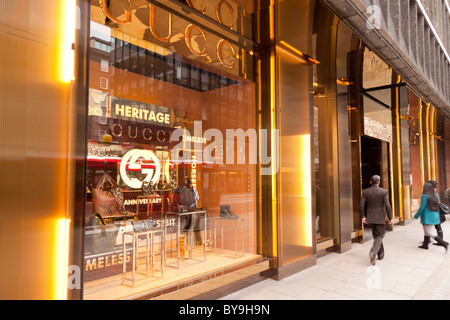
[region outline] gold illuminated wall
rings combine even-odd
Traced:
[[[279,170],[276,177],[278,218],[277,223],[277,259],[279,267],[284,267],[313,255],[313,217],[311,177],[311,146],[312,110],[312,97],[310,85],[312,81],[312,61],[306,61],[304,54],[311,55],[312,49],[310,40],[312,11],[314,7],[314,1],[286,1],[277,3],[272,6],[274,21],[273,39],[276,48],[272,77],[275,86],[274,90],[275,98],[271,109],[275,111],[273,125],[280,130],[279,150],[280,154]]]
[[[442,152],[443,130],[442,116],[435,107],[421,99],[421,98],[411,91],[409,94],[410,108],[410,131],[411,151],[410,155],[412,183],[411,199],[417,205],[423,190],[423,184],[428,180],[434,180],[438,181],[438,192],[442,192],[446,188],[445,169],[445,156]]]
[[[0,53],[0,106],[1,110],[0,125],[0,174],[2,182],[0,186],[0,299],[66,299],[66,268],[68,263],[69,235],[71,216],[71,189],[72,179],[70,161],[72,134],[75,127],[72,116],[70,97],[73,75],[73,51],[71,46],[74,39],[75,9],[75,0],[47,0],[43,1],[19,0],[1,0],[0,5],[0,42],[2,46]]]
[[[428,180],[439,180],[437,170],[437,158],[436,151],[437,147],[436,132],[436,122],[437,112],[434,106],[421,100],[420,103],[420,109],[419,117],[420,143],[421,179],[422,185]]]

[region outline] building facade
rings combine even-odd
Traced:
[[[364,1],[354,0],[257,1],[251,0],[102,0],[30,1],[4,1],[0,10],[1,66],[2,119],[0,129],[3,136],[0,157],[3,182],[1,189],[1,297],[7,299],[102,299],[215,298],[265,278],[281,279],[315,264],[317,258],[331,252],[351,251],[351,243],[368,241],[368,228],[362,225],[359,209],[360,196],[373,174],[380,174],[382,186],[389,190],[396,225],[408,223],[419,201],[423,182],[437,179],[441,196],[448,185],[450,87],[449,28],[450,7],[447,0]]]

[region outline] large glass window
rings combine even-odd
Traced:
[[[363,77],[364,97],[364,134],[368,136],[388,142],[392,142],[392,135],[391,102],[392,98],[391,94],[392,74],[392,69],[385,63],[373,52],[366,48],[364,54],[364,70]],[[387,87],[383,89],[384,85]]]
[[[251,15],[254,10],[252,1],[241,1],[187,1],[186,17],[179,13],[175,2],[161,1],[161,8],[142,1],[102,1],[92,2],[91,17],[87,178],[87,190],[84,264],[84,298],[89,299],[127,297],[158,290],[191,279],[197,279],[252,262],[259,258],[256,247],[256,183],[258,175],[255,156],[259,136],[256,125],[256,81],[253,76],[253,49],[241,39],[251,34]],[[231,28],[231,34],[220,35],[225,31],[214,24],[191,23],[202,19],[196,11],[201,11],[219,24]]]

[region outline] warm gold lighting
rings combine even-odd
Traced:
[[[430,155],[431,179],[438,181],[437,176],[438,176],[437,171],[437,155],[436,153],[437,149],[435,133],[436,131],[436,108],[434,107],[430,107],[432,108],[431,112],[431,116],[430,125],[431,126],[430,130],[431,148]]]
[[[68,263],[69,241],[70,220],[64,218],[60,218],[55,221],[54,232],[53,230],[54,237],[53,241],[54,246],[53,251],[53,271],[52,273],[54,278],[53,283],[53,291],[52,300],[66,300],[67,298]]]
[[[343,78],[339,78],[336,80],[337,84],[337,85],[342,86],[347,86],[352,85],[355,83],[350,81],[347,79]]]
[[[300,213],[299,211],[301,221],[300,230],[301,228],[300,237],[300,245],[308,247],[312,247],[313,243],[312,230],[312,202],[311,179],[311,135],[302,135],[298,137],[298,142],[297,146],[298,148],[299,162],[298,164],[300,169],[298,178],[299,184],[299,191],[298,193],[301,198],[300,203]]]
[[[399,106],[400,98],[400,88],[397,86],[395,89],[395,118],[396,134],[397,164],[397,185],[398,189],[399,209],[399,217],[403,222],[405,217],[404,210],[404,194],[402,174],[403,174],[401,146],[400,118],[400,104]],[[397,84],[401,83],[402,79],[400,76],[397,76]]]
[[[275,84],[276,78],[275,74],[276,70],[274,53],[273,52],[270,58],[271,80],[270,86],[271,94],[270,100],[271,102],[271,142],[271,149],[272,161],[277,161],[276,156],[278,150],[276,149],[277,145],[273,135],[274,130],[277,128],[276,121],[276,107]],[[278,229],[277,220],[278,209],[277,190],[277,175],[274,171],[278,164],[272,163],[273,172],[271,177],[272,179],[272,223],[273,245],[273,255],[275,258],[278,254],[277,227]]]
[[[389,151],[389,156],[388,154],[389,160],[390,168],[393,168],[394,166],[393,155],[393,143],[389,143],[388,145]],[[389,170],[390,180],[390,191],[391,189],[393,193],[394,192],[394,170]],[[391,201],[392,212],[392,215],[394,219],[395,219],[397,211],[396,204],[396,202],[395,201]],[[391,200],[395,197],[394,193]]]
[[[275,0],[270,0],[269,15],[269,36],[271,41],[274,41],[275,39],[275,10],[274,8],[275,4]]]
[[[428,174],[426,180],[431,179],[431,165],[430,146],[430,113],[431,105],[432,104],[428,103],[426,109],[426,135],[427,151],[427,155],[426,159],[427,163]]]
[[[276,128],[277,130],[276,111],[276,66],[275,51],[272,50],[270,58],[270,91],[271,123],[271,149],[272,161],[277,161],[276,156],[278,150],[275,148],[279,145],[275,143],[273,133]],[[276,265],[277,264],[278,248],[278,208],[277,185],[277,174],[273,171],[271,176],[272,192],[272,254]],[[275,0],[270,0],[269,16],[269,35],[272,42],[275,38]],[[278,164],[276,163],[272,163],[272,168],[276,168]]]
[[[59,61],[58,65],[59,69],[58,76],[60,82],[69,83],[75,79],[74,73],[75,57],[74,47],[75,41],[76,15],[77,10],[76,0],[62,0],[60,9],[61,11],[60,17],[61,17],[60,23],[61,27],[59,38],[60,38],[59,53]]]
[[[419,142],[420,156],[421,176],[421,184],[423,185],[425,182],[424,161],[424,156],[423,127],[423,104],[422,100],[420,100],[419,105],[419,129],[420,137]]]
[[[318,60],[314,59],[295,48],[284,41],[279,41],[276,48],[280,49],[286,53],[287,53],[294,56],[305,64],[312,65],[316,65],[321,63]]]
[[[67,90],[70,84],[75,78],[75,53],[74,48],[75,44],[76,20],[79,9],[76,4],[76,0],[63,0],[59,2],[59,19],[58,23],[60,28],[57,32],[58,42],[55,51],[57,55],[54,65],[54,71],[58,81],[63,84],[67,85]],[[66,218],[66,213],[62,212],[55,215],[55,219],[51,228],[52,249],[50,265],[50,269],[52,277],[51,286],[51,294],[50,298],[54,300],[67,300],[67,283],[69,252],[69,240],[70,220]],[[67,187],[67,174],[61,177],[61,188]],[[68,166],[65,160],[63,166]],[[67,104],[66,108],[70,108]]]

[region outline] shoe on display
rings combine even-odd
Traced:
[[[230,209],[230,206],[228,205],[220,205],[220,216],[221,218],[230,219],[239,219],[239,216],[234,214]]]

